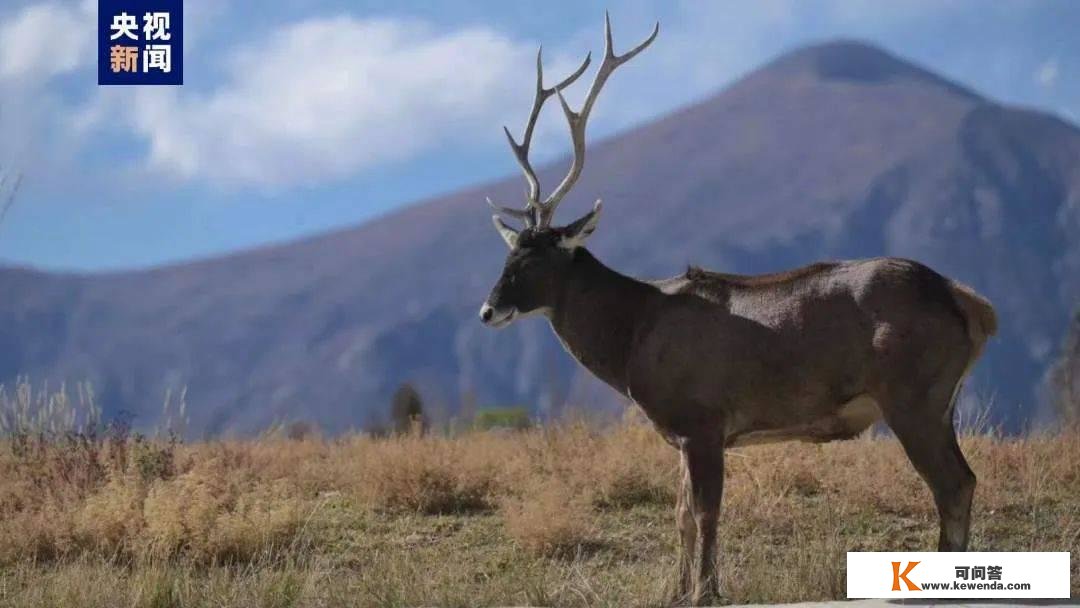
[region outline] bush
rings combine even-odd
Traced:
[[[143,507],[146,528],[139,538],[145,557],[156,559],[183,557],[202,563],[234,563],[274,557],[298,541],[303,519],[299,501],[286,484],[265,480],[245,479],[241,472],[210,466],[196,468],[170,482],[153,484],[147,495]]]
[[[144,485],[130,478],[117,476],[87,499],[74,518],[74,538],[82,550],[110,557],[122,555],[131,555],[143,528],[143,504],[146,494]]]
[[[177,442],[174,437],[164,442],[147,441],[144,437],[136,435],[130,443],[129,454],[129,460],[134,471],[144,483],[160,479],[170,479],[175,473],[175,450]]]
[[[512,430],[524,430],[532,427],[532,421],[527,408],[522,406],[520,407],[511,407],[487,409],[478,412],[474,420],[474,429],[481,430],[505,429]]]
[[[628,508],[645,504],[674,505],[676,482],[678,478],[677,461],[674,450],[665,445],[653,428],[643,424],[624,424],[611,431],[599,444],[586,473],[588,479],[582,479],[584,486],[592,491],[594,505],[603,508]]]
[[[391,511],[406,510],[432,514],[476,511],[488,508],[496,487],[497,463],[489,460],[472,458],[470,452],[453,440],[433,437],[404,436],[369,443],[359,491],[362,499],[378,508]]]
[[[557,477],[534,481],[519,497],[508,498],[502,503],[501,512],[507,534],[522,548],[534,554],[546,556],[572,556],[587,542],[589,534],[590,511],[587,502],[567,483]]]

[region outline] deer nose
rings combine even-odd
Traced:
[[[486,323],[490,322],[494,314],[494,309],[489,304],[485,303],[481,307],[479,315],[482,322]]]

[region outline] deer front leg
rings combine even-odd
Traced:
[[[688,439],[683,445],[683,456],[689,476],[691,509],[696,531],[696,541],[693,555],[694,575],[691,600],[696,605],[720,598],[717,568],[716,548],[717,526],[723,489],[724,465],[724,445],[722,439],[710,436]]]

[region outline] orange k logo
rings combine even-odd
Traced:
[[[892,591],[901,591],[900,584],[901,578],[907,586],[907,591],[918,591],[922,589],[914,583],[906,576],[921,562],[916,561],[914,562],[909,562],[906,568],[901,573],[900,568],[901,562],[891,562],[893,571],[893,578]]]

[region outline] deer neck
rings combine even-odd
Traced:
[[[655,287],[621,274],[607,267],[583,248],[579,248],[562,285],[559,296],[548,315],[553,329],[568,352],[594,375],[622,393],[626,394],[626,369],[629,355],[639,321],[650,301],[659,294]]]

